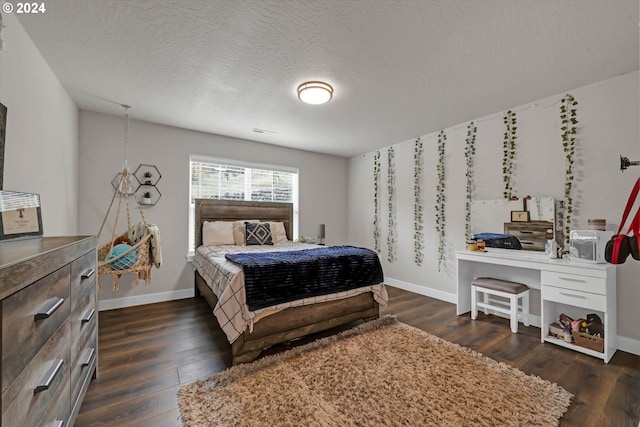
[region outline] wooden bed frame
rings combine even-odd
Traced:
[[[311,305],[289,308],[268,316],[255,323],[252,332],[245,331],[232,345],[232,364],[251,362],[256,359],[264,348],[352,322],[361,319],[368,321],[379,317],[379,306],[370,291],[362,294],[340,300],[318,303]],[[200,246],[202,241],[202,225],[204,221],[232,221],[257,219],[263,221],[284,221],[287,237],[291,240],[293,223],[293,205],[288,203],[239,201],[196,199],[195,204],[196,209],[195,236],[196,247]],[[197,271],[195,271],[195,288],[196,296],[202,295],[213,309],[218,299]]]

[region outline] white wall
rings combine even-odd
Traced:
[[[2,31],[2,37],[6,44],[6,51],[0,51],[0,102],[8,108],[4,169],[4,190],[39,193],[41,197],[44,235],[77,234],[78,150],[78,110],[58,80],[33,44],[21,25],[13,15],[3,14],[5,27]]]
[[[121,278],[119,291],[113,293],[107,279],[100,295],[102,308],[123,306],[190,296],[193,288],[193,269],[185,259],[187,253],[189,174],[189,154],[196,154],[236,160],[299,168],[299,234],[317,236],[319,224],[325,223],[327,240],[331,245],[345,243],[347,239],[347,189],[348,159],[192,131],[139,121],[130,120],[128,159],[133,171],[140,163],[156,165],[162,176],[157,186],[162,195],[157,205],[144,210],[147,220],[157,224],[161,231],[164,265],[160,270],[152,269],[152,285],[135,288],[128,277]],[[79,219],[79,230],[84,233],[97,233],[113,194],[113,189],[110,182],[121,169],[124,155],[123,117],[81,111],[80,116]],[[126,230],[126,214],[123,210],[119,230]],[[101,236],[100,243],[107,242],[112,234],[108,231]],[[134,212],[134,221],[139,222],[139,216]],[[113,224],[113,214],[109,223]]]
[[[438,243],[435,226],[437,134],[423,135],[425,157],[423,189],[425,237],[425,261],[420,268],[414,262],[413,223],[413,140],[394,145],[396,160],[397,262],[388,263],[386,241],[388,220],[386,176],[387,148],[381,150],[382,171],[380,197],[381,202],[380,221],[382,225],[382,260],[386,278],[416,291],[455,302],[456,284],[455,251],[465,249],[465,231],[466,163],[464,153],[467,122],[446,130],[447,137],[446,152],[446,257],[441,273],[437,269]],[[625,155],[634,160],[640,158],[638,122],[638,71],[569,91],[579,103],[578,112],[579,127],[576,157],[575,204],[574,228],[587,228],[587,218],[606,218],[610,229],[616,230],[629,193],[640,171],[637,166],[623,173],[619,172],[619,155]],[[564,160],[560,135],[559,102],[565,93],[527,105],[516,107],[518,124],[516,165],[513,178],[516,195],[547,195],[562,200],[564,188]],[[474,199],[493,199],[503,197],[502,168],[503,112],[477,119]],[[349,243],[373,247],[373,152],[349,159]],[[618,268],[618,331],[620,336],[640,341],[640,312],[637,308],[640,297],[640,263],[631,259]],[[636,341],[626,347],[640,344]]]

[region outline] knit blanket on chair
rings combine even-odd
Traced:
[[[150,246],[150,257],[151,261],[156,268],[160,268],[162,264],[162,255],[160,235],[159,229],[156,224],[145,224],[144,222],[140,222],[132,227],[128,232],[128,236],[133,243],[134,244],[138,242],[148,234],[152,234],[149,240]]]

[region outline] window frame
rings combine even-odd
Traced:
[[[285,203],[293,203],[293,236],[298,236],[299,174],[299,169],[294,167],[242,161],[196,154],[189,154],[188,207],[188,228],[189,232],[188,241],[188,250],[187,259],[191,260],[195,250],[194,234],[195,220],[195,203],[191,203],[195,198],[192,197],[192,162],[208,163],[214,165],[245,168],[244,200],[251,201],[251,179],[248,179],[249,173],[251,169],[288,173],[292,174],[292,202]],[[220,199],[223,200],[236,200],[234,199]]]

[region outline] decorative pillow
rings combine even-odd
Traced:
[[[202,234],[202,244],[206,246],[227,245],[234,245],[233,224],[234,223],[226,221],[217,221],[211,222],[205,221],[203,225]]]
[[[243,246],[246,244],[245,239],[246,232],[245,225],[246,222],[253,223],[259,223],[259,220],[244,220],[238,221],[233,222],[233,234],[235,245]]]
[[[134,250],[116,260],[111,263],[111,268],[115,270],[122,270],[130,268],[134,266],[138,258],[138,254],[136,250]],[[121,243],[113,247],[112,252],[108,255],[106,259],[107,261],[117,257],[132,248],[132,246],[125,243]]]
[[[253,223],[245,222],[246,232],[246,245],[273,245],[272,236],[270,228],[269,223]]]
[[[270,226],[272,237],[273,244],[288,241],[287,236],[284,224],[283,222],[267,222]]]

